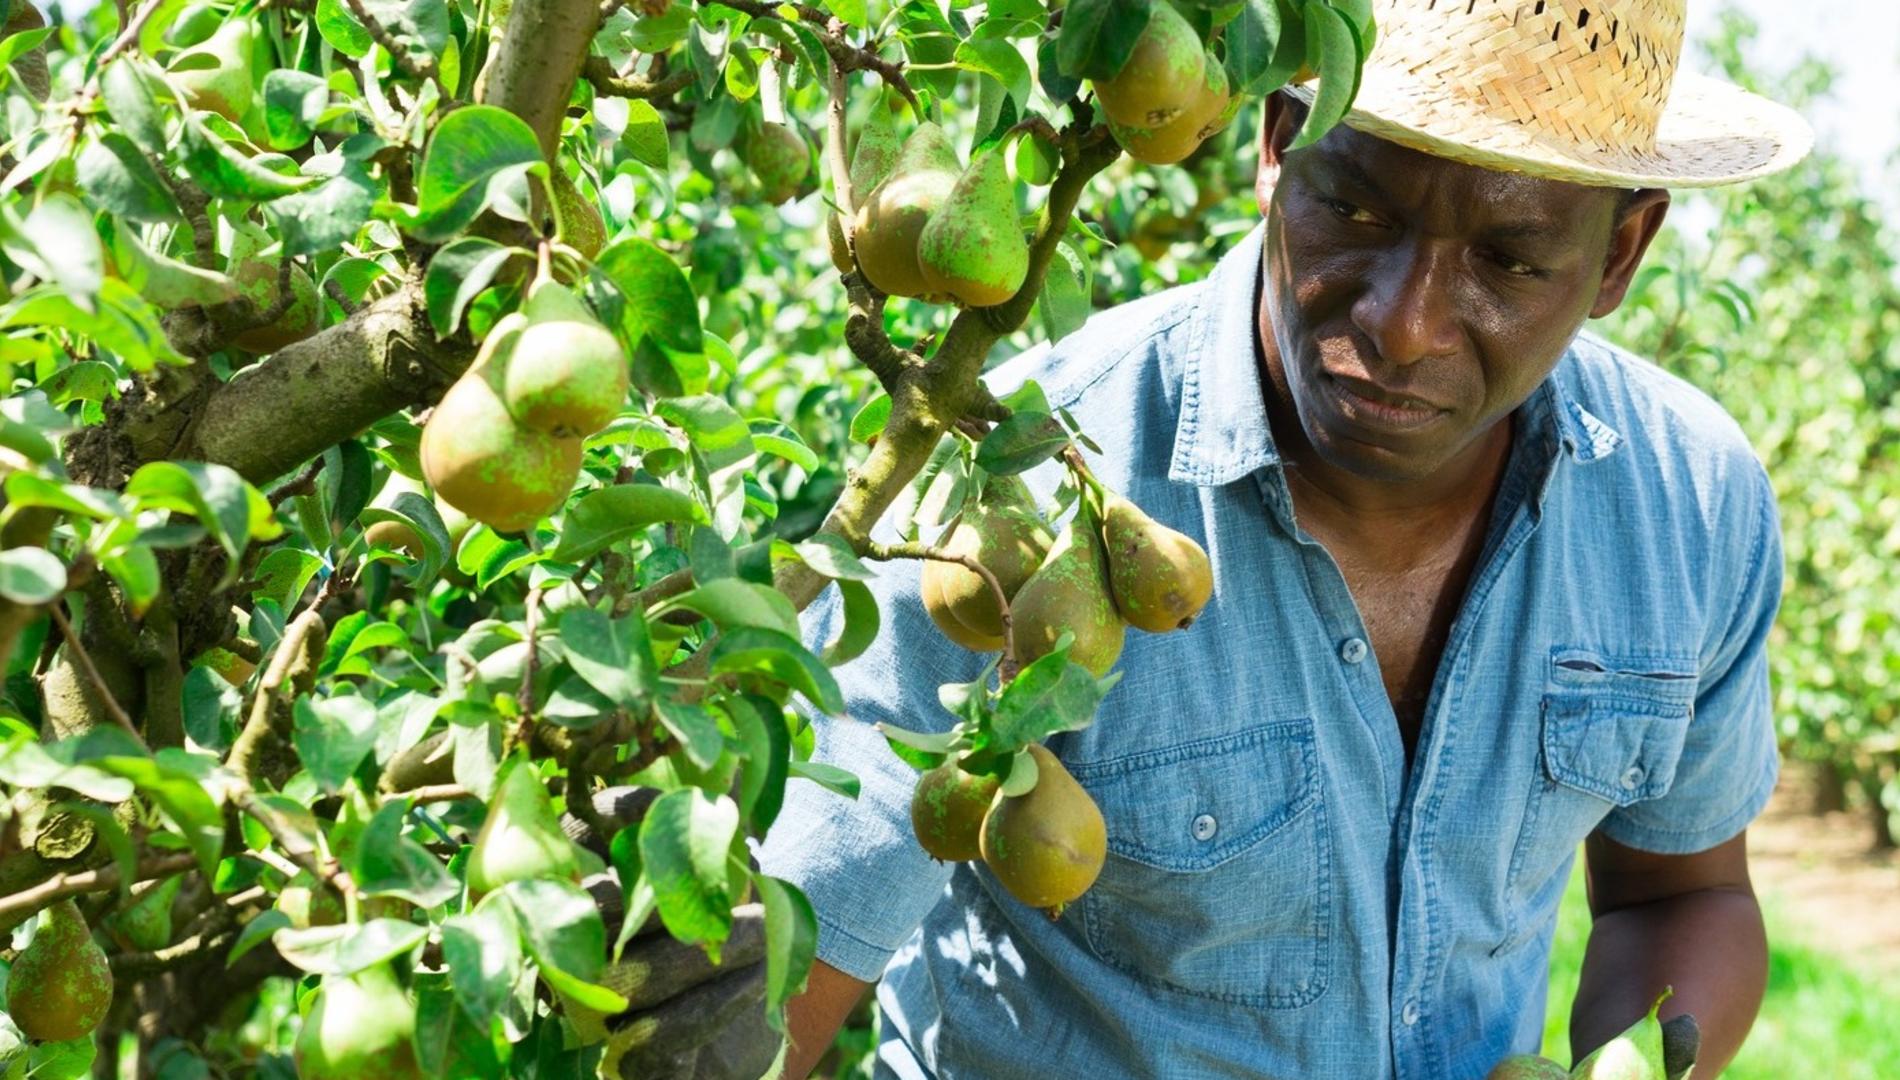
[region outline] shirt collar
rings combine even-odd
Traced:
[[[1203,486],[1221,486],[1281,462],[1267,418],[1256,351],[1257,302],[1265,228],[1261,223],[1221,259],[1201,290],[1186,336],[1180,411],[1169,470],[1169,480]],[[1533,393],[1520,413],[1521,430],[1551,434],[1570,458],[1585,463],[1608,457],[1624,441],[1620,434],[1577,402],[1563,377],[1575,360],[1575,342],[1557,368]]]

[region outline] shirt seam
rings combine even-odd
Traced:
[[[1694,829],[1677,829],[1609,819],[1600,827],[1605,834],[1620,843],[1640,837],[1667,839],[1682,839],[1715,836],[1715,844],[1730,839],[1757,816],[1770,798],[1779,772],[1778,756],[1770,754],[1755,788],[1737,809],[1714,824]],[[1639,843],[1629,843],[1640,850],[1648,850]]]

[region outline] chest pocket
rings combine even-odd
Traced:
[[[1541,709],[1538,766],[1533,772],[1522,825],[1511,865],[1512,894],[1517,901],[1512,933],[1499,952],[1529,936],[1543,921],[1534,915],[1555,900],[1565,883],[1557,876],[1581,843],[1615,809],[1664,796],[1670,791],[1693,712],[1698,680],[1694,658],[1615,657],[1580,649],[1557,649],[1552,654]]]
[[[1106,818],[1109,852],[1102,875],[1080,902],[1085,939],[1098,957],[1152,986],[1243,1004],[1286,1009],[1310,1003],[1324,992],[1329,977],[1332,889],[1330,841],[1311,721],[1269,723],[1241,733],[1071,768],[1078,781],[1094,795]]]

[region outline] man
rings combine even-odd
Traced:
[[[1129,637],[1116,686],[1091,727],[1048,744],[1103,809],[1111,851],[1099,881],[1056,922],[1013,900],[981,864],[935,865],[911,839],[906,810],[913,779],[870,724],[947,729],[936,687],[971,678],[984,661],[944,641],[917,603],[915,565],[879,577],[886,627],[874,649],[840,671],[852,717],[819,725],[818,754],[863,778],[857,801],[796,784],[760,862],[808,891],[822,924],[810,990],[791,1006],[787,1076],[803,1077],[870,982],[880,982],[879,1077],[1482,1077],[1502,1058],[1539,1047],[1551,930],[1574,852],[1584,843],[1594,923],[1570,1030],[1579,1057],[1635,1021],[1671,986],[1663,1014],[1700,1020],[1702,1077],[1730,1061],[1754,1019],[1766,977],[1766,943],[1747,871],[1744,829],[1768,797],[1777,769],[1763,649],[1780,593],[1780,546],[1770,486],[1742,435],[1716,405],[1683,383],[1579,329],[1618,306],[1670,203],[1666,187],[1728,183],[1788,167],[1807,150],[1807,128],[1789,112],[1728,85],[1676,73],[1682,0],[1588,4],[1381,0],[1380,40],[1347,123],[1310,148],[1288,152],[1313,89],[1298,87],[1267,102],[1257,186],[1265,224],[1225,257],[1209,281],[1106,311],[1055,349],[1018,358],[990,378],[1001,389],[1032,377],[1102,445],[1096,475],[1211,553],[1215,598],[1189,630]],[[831,633],[836,600],[815,612],[812,637]]]

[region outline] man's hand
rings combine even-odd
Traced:
[[[763,905],[755,903],[735,908],[730,936],[721,949],[721,962],[715,966],[700,947],[679,942],[666,933],[657,916],[650,916],[629,942],[618,963],[607,966],[599,981],[629,1000],[626,1011],[606,1016],[571,1007],[568,1015],[584,1037],[607,1038],[609,1064],[617,1062],[618,1076],[643,1080],[757,1080],[771,1067],[783,1040],[769,1025],[765,1003],[765,937]],[[614,788],[595,794],[594,809],[608,836],[641,820],[657,794],[650,789]],[[622,885],[610,871],[583,883],[601,909],[612,940],[624,916]],[[563,818],[563,829],[577,843],[605,856],[607,843],[600,831],[572,815]]]

